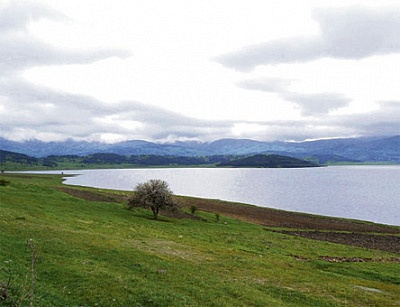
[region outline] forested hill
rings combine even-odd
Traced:
[[[271,168],[290,168],[313,167],[322,166],[312,162],[290,157],[286,156],[276,155],[267,155],[259,154],[257,155],[249,156],[236,159],[226,162],[221,163],[217,166],[224,167],[248,167]]]
[[[0,150],[0,163],[10,162],[24,164],[33,164],[37,163],[39,159],[23,154],[8,151],[2,150]]]
[[[21,154],[0,150],[0,159],[1,169],[9,171],[15,170],[54,169],[77,169],[100,168],[121,168],[144,167],[153,167],[151,166],[164,167],[199,166],[216,167],[271,167],[278,168],[305,167],[320,166],[311,162],[289,157],[276,155],[257,155],[245,157],[241,156],[228,155],[195,157],[175,156],[144,155],[134,156],[127,156],[105,153],[100,153],[81,157],[72,155],[60,156],[50,156],[43,158],[36,158]]]
[[[58,169],[82,169],[105,168],[122,168],[145,167],[150,167],[154,166],[161,167],[201,166],[207,166],[212,167],[220,163],[226,162],[238,157],[227,155],[193,157],[183,156],[142,155],[134,155],[128,156],[109,153],[98,153],[85,156],[69,155],[63,155],[59,156],[53,155],[42,158],[37,158],[26,155],[8,151],[0,150],[0,169],[8,171],[21,170],[35,170]]]

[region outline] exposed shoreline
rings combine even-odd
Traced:
[[[217,213],[244,221],[261,225],[268,231],[278,231],[290,235],[302,236],[311,239],[320,240],[372,249],[376,249],[390,252],[400,254],[400,227],[363,221],[293,212],[225,201],[182,196],[177,197],[183,208],[189,208],[196,205],[197,210],[213,213]],[[101,190],[76,188],[69,186],[58,187],[58,189],[70,195],[91,201],[98,201],[122,203],[126,202],[126,196],[108,191]],[[185,212],[179,213],[162,212],[163,215],[176,218],[197,218],[196,216]]]

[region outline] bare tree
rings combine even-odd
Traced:
[[[128,198],[128,207],[133,208],[137,207],[150,208],[153,213],[155,221],[158,219],[159,210],[162,209],[176,210],[178,206],[176,202],[174,202],[173,197],[173,192],[169,188],[168,182],[158,179],[152,179],[148,181],[143,183],[139,183],[135,188],[132,196]]]

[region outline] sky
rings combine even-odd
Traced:
[[[189,141],[211,141],[223,138],[246,138],[263,141],[295,141],[347,137],[400,135],[400,2],[396,0],[299,1],[295,0],[268,1],[264,0],[112,0],[30,0],[0,0],[0,137],[16,141],[32,140],[61,141],[69,139],[112,143],[129,140],[143,140],[159,142]]]

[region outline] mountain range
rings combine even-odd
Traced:
[[[299,158],[305,158],[314,160],[320,163],[333,162],[400,162],[400,135],[386,137],[346,138],[299,142],[285,142],[281,141],[271,142],[266,142],[247,139],[222,139],[211,142],[184,141],[169,143],[157,143],[140,140],[127,141],[113,144],[94,142],[68,140],[61,142],[46,142],[33,140],[18,142],[0,138],[0,149],[28,155],[34,157],[45,157],[55,155],[74,155],[83,156],[98,153],[111,153],[128,156],[141,155],[184,156],[190,157],[201,156],[228,155],[275,154],[284,155]]]

